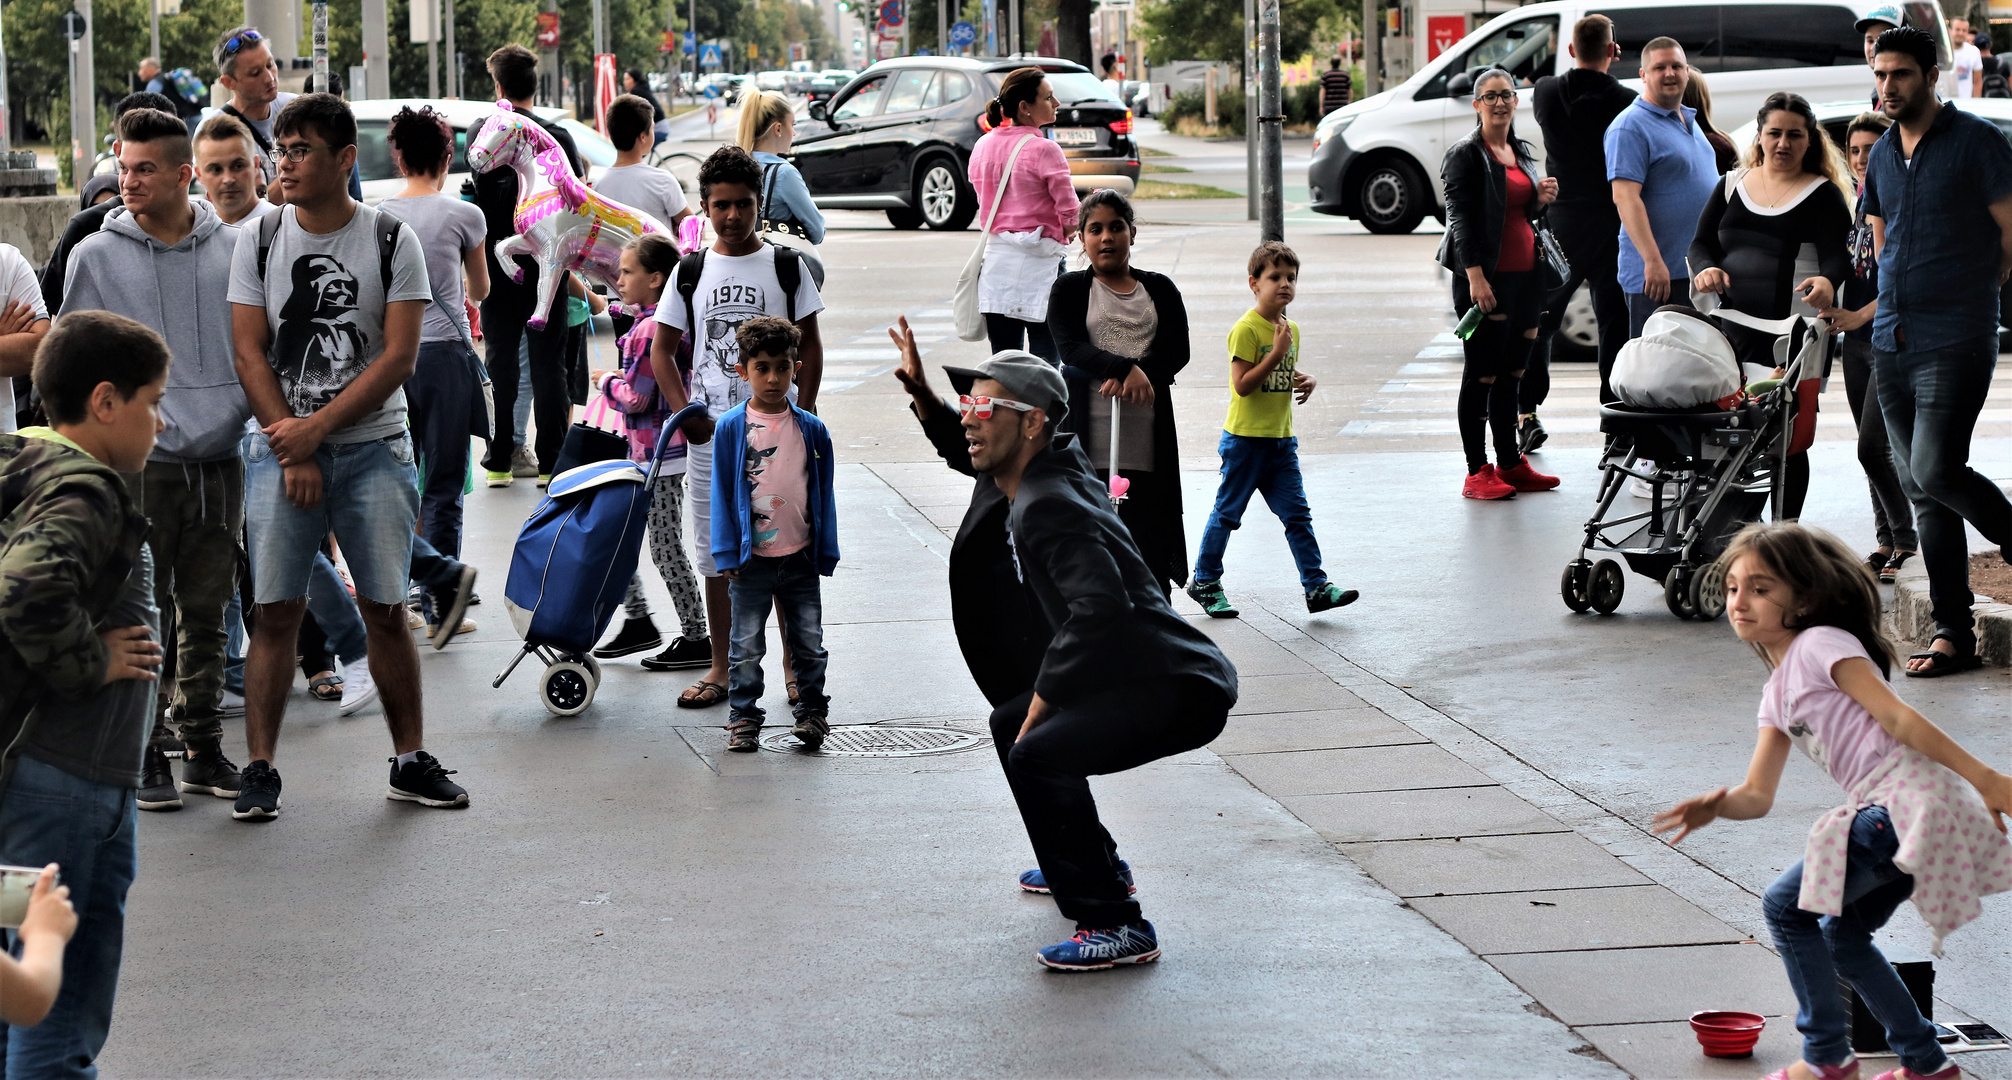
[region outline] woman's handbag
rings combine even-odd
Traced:
[[[1547,281],[1548,288],[1558,288],[1571,279],[1571,266],[1549,225],[1547,216],[1540,216],[1532,221],[1532,227],[1539,255],[1547,266],[1552,279]]]
[[[952,304],[955,328],[960,339],[968,341],[985,340],[987,333],[984,316],[980,309],[979,282],[982,273],[985,253],[1000,204],[1003,200],[1014,164],[1027,142],[1040,136],[1030,135],[1022,138],[1012,151],[1002,173],[994,203],[987,215],[978,245],[967,261],[956,283]]]
[[[607,397],[601,396],[590,406],[582,421],[575,423],[568,429],[557,460],[553,466],[552,475],[557,476],[580,466],[604,461],[625,459],[629,451],[629,442],[625,435],[605,430],[596,423],[596,405],[599,409],[598,416],[604,417],[608,409]]]

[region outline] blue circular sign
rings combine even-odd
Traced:
[[[960,20],[951,26],[949,33],[949,41],[953,46],[964,47],[973,44],[977,38],[977,32],[974,26],[969,22]]]

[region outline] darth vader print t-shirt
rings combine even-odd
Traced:
[[[389,301],[432,301],[423,253],[411,226],[401,224],[395,246],[389,292],[385,289],[375,236],[378,210],[359,204],[347,226],[327,234],[310,234],[297,223],[295,207],[280,208],[281,221],[269,251],[264,280],[258,275],[258,228],[243,229],[234,257],[229,302],[265,308],[270,335],[267,355],[292,415],[306,418],[331,402],[384,352],[384,312]],[[403,389],[394,390],[380,406],[348,428],[330,434],[331,443],[365,442],[397,436],[405,430],[406,404]]]

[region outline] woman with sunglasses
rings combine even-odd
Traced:
[[[1518,105],[1515,78],[1499,68],[1485,71],[1475,80],[1473,105],[1478,117],[1475,131],[1449,148],[1441,165],[1446,207],[1446,233],[1437,260],[1453,274],[1453,302],[1461,314],[1478,307],[1483,316],[1463,345],[1465,362],[1455,411],[1468,466],[1462,496],[1486,500],[1512,498],[1517,492],[1554,489],[1560,480],[1534,471],[1518,449],[1518,385],[1537,338],[1548,281],[1531,220],[1557,197],[1558,180],[1540,176],[1528,144],[1515,136],[1512,125]],[[1488,463],[1485,433],[1492,428],[1497,463]]]
[[[1119,472],[1130,488],[1118,510],[1152,572],[1167,592],[1188,580],[1175,418],[1169,393],[1175,377],[1190,361],[1188,316],[1179,290],[1168,276],[1132,267],[1130,259],[1136,228],[1133,206],[1118,192],[1101,188],[1082,201],[1078,224],[1089,269],[1064,273],[1053,286],[1048,307],[1048,327],[1059,354],[1070,400],[1083,405],[1066,414],[1060,429],[1080,433],[1093,468],[1107,481],[1113,416],[1118,416]]]

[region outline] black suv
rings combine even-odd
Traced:
[[[982,58],[911,56],[879,62],[852,79],[827,102],[812,101],[807,120],[798,125],[791,159],[803,175],[817,206],[828,209],[884,209],[896,228],[965,229],[977,213],[977,198],[967,179],[970,151],[986,130],[983,113],[1007,73],[1031,65],[1044,69],[1061,106],[1049,136],[1064,148],[1078,192],[1106,186],[1130,195],[1139,174],[1138,150],[1132,139],[1132,115],[1109,86],[1078,64],[1053,58]]]

